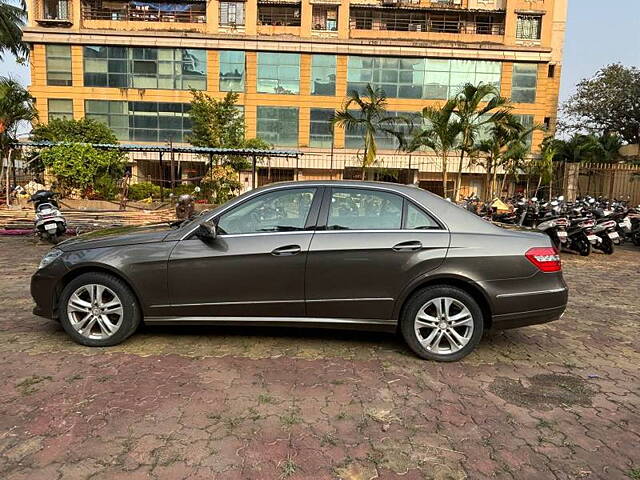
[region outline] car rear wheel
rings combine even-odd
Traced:
[[[100,272],[91,272],[79,276],[70,282],[63,290],[58,307],[62,325],[66,332],[78,343],[88,346],[111,346],[120,343],[134,333],[140,323],[141,315],[135,296],[127,285],[115,276]]]
[[[409,347],[420,357],[426,359],[446,362],[459,360],[469,354],[478,344],[482,336],[484,325],[483,314],[477,302],[465,291],[455,287],[443,286],[426,287],[412,296],[405,306],[400,322],[401,332]]]

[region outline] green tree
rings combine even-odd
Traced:
[[[118,140],[115,134],[108,126],[101,122],[91,119],[84,118],[79,120],[69,119],[52,119],[46,124],[38,124],[33,128],[31,137],[33,141],[67,142],[76,143],[105,144],[118,144]]]
[[[491,126],[489,133],[489,137],[478,142],[475,162],[483,166],[485,170],[485,182],[483,198],[487,201],[493,199],[496,194],[497,183],[496,185],[498,167],[506,165],[510,160],[522,154],[522,138],[525,128],[517,118],[512,115],[506,115]]]
[[[366,89],[366,95],[362,96],[355,90],[350,92],[341,110],[336,111],[333,121],[333,124],[349,130],[362,132],[364,144],[364,151],[361,165],[362,171],[362,180],[365,180],[366,169],[374,165],[377,153],[376,134],[383,133],[401,139],[401,131],[397,126],[402,123],[407,123],[406,119],[388,115],[386,95],[382,89],[375,89],[368,83]]]
[[[109,192],[113,193],[115,180],[123,176],[124,170],[123,155],[116,151],[99,150],[86,143],[69,143],[43,148],[40,153],[43,163],[48,170],[56,179],[55,189],[63,195],[68,195],[74,189],[79,190],[82,195],[86,196],[98,186],[102,187],[99,192],[105,197],[109,197]]]
[[[19,58],[28,56],[29,51],[28,46],[22,39],[22,32],[27,14],[25,2],[21,1],[20,6],[11,5],[7,0],[0,0],[0,59],[3,59],[3,53],[7,51],[14,56]]]
[[[542,184],[548,185],[549,193],[549,199],[551,199],[553,190],[554,160],[557,156],[558,152],[558,146],[552,137],[548,137],[542,142],[541,154],[537,160],[535,168],[539,177],[535,195],[538,196]]]
[[[187,140],[193,145],[197,147],[215,148],[268,150],[274,147],[260,138],[246,138],[246,127],[244,114],[237,104],[239,96],[236,92],[228,92],[223,99],[218,100],[201,91],[192,90],[191,108],[189,112],[192,124],[192,133]],[[227,156],[222,157],[222,164],[230,166],[236,171],[252,169],[251,161],[245,156]],[[215,172],[210,171],[207,175],[208,177],[215,176]]]
[[[189,142],[196,147],[219,148],[243,148],[245,139],[245,124],[244,115],[237,105],[239,95],[234,92],[228,92],[222,100],[215,99],[204,92],[192,90],[191,106],[189,113],[192,124],[192,133],[188,138]]]
[[[34,121],[39,117],[35,105],[35,100],[32,95],[17,82],[7,77],[0,77],[0,158],[7,160],[7,165],[12,164],[13,179],[13,183],[16,184],[15,169],[15,160],[12,154],[12,144],[17,141],[17,137],[20,129],[26,124]]]
[[[591,134],[576,134],[567,140],[552,138],[545,139],[545,145],[553,146],[554,155],[553,160],[574,163],[597,163],[610,162],[614,159],[615,152],[606,149],[598,136]],[[607,137],[602,137],[607,144],[607,148],[612,148],[612,141]],[[614,147],[616,152],[619,148],[619,144],[618,147]]]
[[[403,149],[409,152],[414,152],[425,148],[432,150],[441,161],[442,173],[443,196],[447,198],[448,190],[448,159],[451,152],[459,147],[460,136],[462,129],[462,125],[456,118],[454,112],[457,103],[453,99],[448,101],[441,107],[425,107],[421,114],[422,119],[421,126],[412,130],[410,138],[403,141]]]
[[[82,196],[97,194],[103,198],[110,199],[114,197],[117,191],[117,181],[124,173],[126,155],[117,151],[96,148],[91,144],[118,144],[117,137],[109,127],[100,122],[87,118],[78,120],[68,119],[55,119],[46,124],[39,124],[34,127],[31,138],[35,141],[47,141],[61,144],[44,148],[38,153],[42,167],[47,169],[56,179],[55,188],[65,196],[73,190],[79,190]]]
[[[612,64],[601,69],[591,78],[585,79],[578,83],[576,93],[562,106],[562,117],[559,128],[566,133],[617,134],[623,141],[631,144],[640,143],[640,101],[640,69],[636,67],[626,67],[620,64]]]
[[[489,126],[500,122],[509,112],[512,107],[507,99],[501,97],[498,90],[493,85],[480,83],[477,87],[468,82],[454,98],[456,103],[455,113],[461,126],[461,135],[459,161],[454,197],[457,201],[461,187],[465,156],[473,156],[480,132]]]

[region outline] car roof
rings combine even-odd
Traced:
[[[292,181],[271,183],[261,187],[257,190],[267,191],[272,188],[295,187],[321,187],[325,186],[382,189],[404,195],[425,208],[450,230],[461,232],[465,231],[474,233],[485,232],[496,233],[496,230],[502,230],[476,215],[433,193],[423,189],[416,185],[409,185],[387,182],[352,180],[306,180],[302,181]]]

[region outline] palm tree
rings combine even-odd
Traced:
[[[490,132],[490,137],[479,142],[476,146],[477,156],[484,154],[483,158],[475,161],[484,167],[486,172],[484,199],[489,202],[496,193],[497,167],[503,166],[511,160],[523,154],[523,146],[526,135],[525,127],[522,124],[515,116],[508,114],[492,125]]]
[[[455,190],[455,197],[457,201],[461,187],[465,155],[473,156],[474,151],[480,131],[490,125],[497,123],[506,116],[512,107],[507,99],[500,96],[499,91],[493,85],[480,83],[477,87],[468,82],[454,98],[456,103],[455,113],[459,120],[461,128],[460,155]]]
[[[34,97],[17,82],[7,77],[0,77],[0,154],[2,159],[7,159],[7,167],[10,161],[14,163],[11,153],[12,145],[17,139],[17,135],[20,128],[25,122],[32,122],[38,118]],[[13,183],[16,183],[14,164],[12,165],[13,169]]]
[[[23,0],[20,7],[9,4],[6,0],[0,0],[0,59],[2,59],[3,52],[6,51],[17,57],[27,56],[29,51],[27,45],[22,39],[22,27],[24,26],[26,15],[26,6]]]
[[[544,183],[549,185],[549,199],[551,199],[553,187],[554,159],[558,154],[558,149],[557,144],[552,139],[551,141],[547,140],[543,141],[541,154],[536,163],[537,163],[536,167],[539,178],[536,190],[536,196],[537,196],[541,186]]]
[[[440,107],[425,107],[422,111],[421,116],[423,121],[421,126],[413,131],[410,139],[403,142],[403,149],[410,153],[420,149],[425,148],[431,149],[441,160],[442,170],[443,195],[446,199],[448,191],[448,172],[447,165],[450,152],[459,147],[459,141],[461,130],[461,123],[455,119],[454,111],[457,103],[453,99],[446,102],[444,106]]]
[[[365,180],[366,168],[374,165],[377,152],[376,135],[381,132],[401,139],[401,134],[396,127],[400,123],[407,123],[406,119],[388,115],[386,107],[387,99],[383,90],[373,88],[369,83],[366,88],[366,95],[362,96],[355,90],[350,93],[342,109],[336,112],[332,121],[334,125],[342,126],[347,130],[363,131],[364,153],[362,163],[362,180]],[[356,106],[358,110],[351,107]]]
[[[501,165],[504,171],[501,190],[499,191],[504,191],[507,180],[511,174],[517,182],[520,172],[527,172],[530,154],[530,137],[534,131],[544,129],[542,125],[534,125],[527,127],[521,124],[521,128],[516,129],[514,140],[509,143],[507,149],[504,153]],[[526,193],[528,196],[528,187]]]

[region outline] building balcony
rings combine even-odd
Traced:
[[[135,0],[129,1],[85,0],[82,3],[82,18],[86,26],[95,26],[87,23],[92,21],[117,22],[156,23],[206,24],[206,5],[205,1],[159,3]]]
[[[416,32],[411,36],[416,39],[447,38],[465,41],[500,41],[504,33],[504,27],[505,17],[504,13],[494,13],[490,14],[473,12],[464,12],[446,13],[423,9],[374,7],[352,6],[350,14],[350,31],[352,38],[374,38],[382,36],[403,38],[407,35],[401,33],[394,36],[393,32]]]
[[[36,16],[36,22],[41,25],[46,26],[72,26],[71,7],[71,2],[68,0],[45,0],[44,2],[38,5]]]
[[[300,36],[301,32],[301,2],[285,2],[265,1],[258,3],[258,33],[266,35],[283,35]]]

